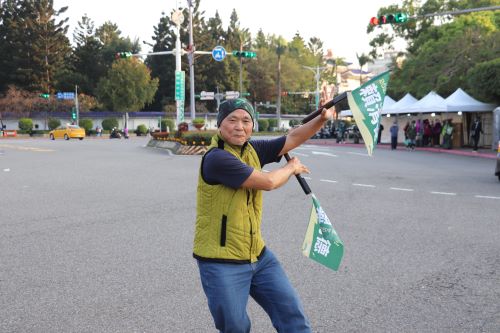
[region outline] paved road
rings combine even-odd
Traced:
[[[200,156],[169,156],[162,151],[144,147],[146,139],[128,140],[51,141],[47,140],[0,140],[0,332],[214,332],[191,252],[192,233],[194,228],[196,177]],[[308,181],[345,243],[346,253],[339,272],[333,272],[303,257],[300,250],[312,203],[293,179],[281,190],[265,193],[263,232],[269,246],[280,259],[299,293],[316,332],[500,332],[500,183],[493,176],[494,160],[416,152],[378,150],[373,158],[366,157],[365,151],[351,147],[304,146],[294,152],[313,172]],[[272,332],[272,327],[264,312],[250,300],[249,309],[254,332]]]

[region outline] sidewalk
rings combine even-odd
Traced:
[[[444,153],[448,154],[465,156],[495,159],[497,158],[497,154],[496,150],[486,149],[480,149],[476,152],[472,151],[472,148],[466,147],[449,149],[451,150],[435,147],[416,147],[414,151],[423,151],[435,153]],[[356,144],[348,142],[344,144],[336,143],[336,139],[311,139],[305,142],[308,144],[334,146],[344,147],[363,148],[364,150],[364,143]],[[377,145],[375,149],[391,149],[390,144],[381,143]],[[396,150],[406,151],[406,146],[399,144]]]

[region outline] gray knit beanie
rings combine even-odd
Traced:
[[[244,98],[238,98],[236,99],[231,99],[227,100],[220,104],[219,109],[217,116],[217,127],[219,127],[222,122],[229,114],[238,109],[244,109],[251,117],[253,123],[254,121],[254,110],[252,106],[249,101]]]

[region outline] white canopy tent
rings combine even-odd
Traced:
[[[495,107],[495,105],[481,102],[473,98],[460,88],[458,88],[454,93],[445,99],[446,104],[448,112],[460,112],[458,111],[467,112],[485,112],[492,111]]]
[[[445,99],[432,90],[428,94],[418,101],[410,105],[407,109],[407,113],[419,113],[440,112],[446,112],[447,110]]]
[[[407,108],[411,105],[417,102],[417,99],[414,97],[409,93],[407,93],[404,97],[390,106],[386,108],[384,104],[383,114],[397,114],[408,113]]]
[[[397,102],[389,96],[386,95],[384,99],[384,102],[382,110],[382,114],[386,114],[391,112],[389,112],[385,111]]]

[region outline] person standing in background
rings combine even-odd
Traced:
[[[397,120],[394,120],[393,124],[390,128],[391,140],[391,150],[395,150],[397,147],[397,139],[399,128],[397,122]]]
[[[477,153],[479,140],[480,138],[480,134],[483,133],[481,120],[479,116],[476,116],[476,118],[471,127],[471,137],[473,141],[473,151]]]

